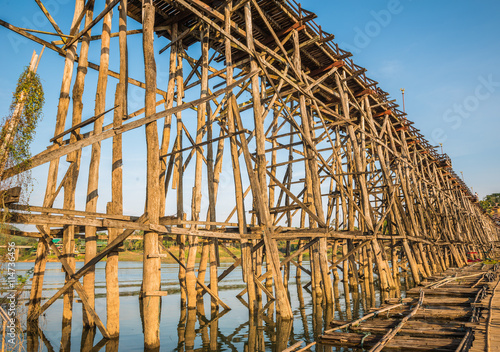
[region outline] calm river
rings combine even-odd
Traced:
[[[375,299],[368,299],[360,292],[358,293],[351,288],[347,307],[343,282],[336,285],[336,305],[328,309],[314,304],[310,291],[303,287],[309,280],[309,276],[303,272],[301,285],[297,285],[293,267],[288,289],[294,315],[294,321],[289,325],[277,322],[273,313],[274,304],[270,304],[264,312],[254,319],[249,319],[248,309],[236,296],[245,286],[242,281],[241,266],[220,282],[219,291],[220,298],[232,309],[224,313],[220,309],[217,314],[211,312],[209,294],[205,295],[204,307],[188,315],[179,308],[180,296],[177,276],[178,264],[162,264],[162,290],[168,290],[168,295],[162,298],[162,307],[160,331],[161,351],[279,351],[299,341],[312,342],[324,331],[331,319],[348,320],[359,317],[369,307],[380,305],[379,292],[375,291]],[[120,341],[103,346],[102,336],[98,329],[93,340],[94,350],[90,345],[89,339],[81,338],[86,335],[82,328],[82,304],[75,299],[70,351],[93,351],[102,346],[101,351],[143,351],[143,336],[139,300],[139,294],[142,278],[142,262],[119,262],[120,299]],[[62,335],[62,312],[63,300],[59,299],[46,311],[39,324],[44,335],[40,337],[40,351],[55,351],[60,350]],[[48,299],[64,282],[64,276],[59,263],[47,263],[44,285],[44,299]],[[106,324],[105,263],[101,261],[96,267],[96,311]],[[33,267],[34,263],[18,263],[16,267],[17,274],[22,275]],[[327,346],[316,346],[311,350],[320,351],[334,351],[337,349]],[[221,263],[219,275],[231,264]],[[29,297],[29,286],[23,297]],[[265,296],[261,306],[267,306]],[[305,268],[309,267],[309,263],[304,262]],[[26,298],[21,305],[28,303]],[[84,263],[79,262],[77,269]]]

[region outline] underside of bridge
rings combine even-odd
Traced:
[[[276,313],[283,319],[293,318],[287,289],[291,266],[296,267],[296,277],[305,279],[315,298],[325,304],[334,303],[333,282],[338,280],[338,270],[344,270],[343,279],[367,289],[375,280],[387,296],[398,295],[400,271],[410,272],[415,283],[452,265],[465,266],[468,251],[483,256],[500,233],[492,219],[483,212],[475,196],[453,171],[448,155],[438,153],[388,95],[333,40],[334,36],[321,30],[314,20],[318,17],[292,0],[136,0],[76,1],[71,31],[65,35],[40,1],[36,1],[52,23],[59,40],[50,42],[43,36],[1,21],[2,25],[60,54],[63,75],[57,116],[45,118],[56,127],[48,148],[32,157],[31,163],[0,170],[3,180],[44,164],[50,165],[43,205],[8,204],[11,224],[35,224],[38,231],[15,233],[40,238],[28,316],[33,322],[59,297],[64,295],[63,321],[71,321],[74,290],[84,303],[84,325],[97,325],[105,338],[119,335],[118,251],[124,240],[143,230],[144,253],[142,296],[146,347],[158,347],[160,299],[166,293],[160,288],[161,258],[170,255],[178,262],[182,307],[193,308],[204,294],[211,295],[213,309],[230,309],[218,296],[218,282],[241,264],[248,308],[252,315],[262,309],[262,298],[276,302]],[[131,186],[126,183],[127,147],[122,141],[137,128],[146,131],[136,143],[146,144],[142,162],[145,173],[145,198],[133,200],[143,211],[124,215],[124,199]],[[66,283],[50,300],[40,305],[46,256],[50,250],[56,253],[66,273]],[[95,310],[94,265],[107,256],[107,325],[103,324]],[[74,238],[85,237],[85,266],[75,271]],[[130,87],[144,89],[142,108],[131,112],[127,93]],[[217,276],[220,250],[231,252],[235,263]],[[98,212],[98,193],[111,188],[104,202],[106,211]],[[128,76],[132,66],[143,70],[143,82]],[[81,117],[85,104],[95,105],[93,118]],[[84,87],[93,85],[96,99],[83,99]],[[107,239],[107,247],[98,253],[96,238]],[[77,184],[86,187],[85,200],[78,200]],[[91,50],[98,52],[99,64],[88,61]],[[160,80],[156,67],[168,67],[168,74]],[[144,61],[129,60],[129,53],[142,53]],[[99,72],[94,79],[86,76],[88,67]],[[88,162],[82,162],[83,149],[91,150]],[[306,250],[310,253],[310,266],[301,259]],[[52,239],[63,238],[61,252]],[[112,140],[108,149],[101,149],[101,141]],[[112,123],[104,124],[106,113],[113,114]],[[98,172],[108,162],[109,176]],[[169,43],[158,51],[155,41]],[[177,253],[164,244],[176,243]],[[99,36],[90,35],[103,27]]]

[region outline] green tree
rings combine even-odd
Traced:
[[[500,206],[500,193],[495,193],[488,195],[481,200],[480,203],[481,207],[489,214],[492,214],[493,210],[494,207],[499,206]]]

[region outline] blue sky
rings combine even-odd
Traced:
[[[450,155],[456,172],[463,171],[465,180],[481,196],[500,191],[498,176],[500,169],[500,144],[498,136],[500,129],[500,71],[498,67],[500,60],[500,2],[491,0],[473,2],[461,0],[453,1],[408,0],[374,1],[370,0],[334,1],[304,0],[301,7],[319,14],[315,21],[326,31],[335,35],[340,46],[353,52],[355,63],[366,68],[369,76],[402,105],[400,88],[405,88],[406,110],[410,118],[433,145],[443,143],[444,151]],[[0,116],[6,116],[17,77],[29,62],[33,49],[40,51],[40,46],[0,27]],[[44,118],[37,131],[37,136],[32,148],[34,154],[44,150],[49,144],[48,140],[52,137],[64,59],[46,49],[39,68],[46,95]],[[128,133],[124,140],[124,147],[129,155],[123,171],[135,186],[128,188],[125,201],[143,196],[145,169],[139,166],[144,157],[144,130]],[[17,26],[53,31],[34,1],[4,0],[0,18]],[[45,4],[64,32],[68,33],[73,11],[73,0],[45,0]],[[33,171],[36,181],[31,204],[42,204],[47,166],[42,166]],[[93,116],[95,83],[87,83],[83,119]],[[141,52],[131,52],[130,76],[143,80]],[[140,108],[143,100],[142,91],[132,87],[129,92],[130,112]],[[167,53],[164,60],[157,60],[159,88],[166,89],[167,67]],[[101,173],[109,175],[110,153],[110,141],[104,141]],[[99,211],[105,211],[105,202],[109,200],[107,180],[103,179],[100,189]],[[86,180],[81,180],[77,192],[77,208],[82,209],[81,200],[85,198]],[[117,80],[109,79],[107,107],[113,106],[113,93]],[[83,154],[82,169],[87,169],[90,150],[88,146]],[[130,48],[141,41],[140,35],[130,36]],[[166,39],[155,40],[156,51],[168,43]],[[98,64],[98,51],[90,53],[90,60]],[[97,73],[89,69],[88,80],[96,81]],[[124,211],[137,214],[137,204]],[[117,49],[117,41],[112,39],[111,53]],[[111,68],[118,71],[117,62],[111,58]],[[102,11],[102,4],[99,0],[95,13]],[[130,20],[129,29],[138,28],[137,24]],[[101,28],[98,24],[92,34],[99,34]],[[112,113],[106,117],[105,125],[111,121]],[[116,17],[112,29],[116,32]],[[55,41],[58,37],[45,37]]]
[[[375,1],[362,0],[342,1],[326,1],[306,0],[301,2],[303,8],[316,13],[318,17],[315,21],[326,31],[336,35],[335,42],[353,52],[354,62],[368,70],[367,75],[374,80],[402,106],[400,88],[405,88],[405,107],[409,117],[433,145],[443,144],[444,150],[452,159],[454,169],[459,175],[462,170],[466,183],[479,193],[481,198],[488,194],[500,191],[500,139],[498,135],[500,131],[500,21],[500,1],[429,1],[425,0]]]

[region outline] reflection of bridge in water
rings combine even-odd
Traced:
[[[217,310],[199,301],[195,310],[182,309],[172,313],[172,302],[178,302],[180,294],[171,288],[171,281],[167,279],[163,288],[169,292],[167,301],[163,300],[161,322],[168,321],[169,329],[161,329],[162,350],[173,351],[224,351],[282,351],[290,345],[300,341],[307,343],[317,340],[332,320],[350,320],[381,303],[379,292],[375,296],[351,285],[350,296],[344,296],[344,286],[335,282],[335,305],[326,306],[312,299],[311,291],[302,287],[306,282],[293,279],[289,281],[288,294],[294,316],[293,320],[278,320],[275,314],[275,301],[263,297],[258,314],[248,316],[245,312],[247,308],[244,299],[241,304],[231,299],[239,289],[230,284],[238,279],[234,275],[229,283],[221,284],[220,297],[231,300],[231,310]],[[132,329],[133,323],[124,323],[122,316],[123,324],[119,340],[101,340],[101,335],[94,329],[84,331],[81,337],[74,332],[71,346],[72,350],[90,350],[90,341],[93,341],[95,347],[106,345],[106,349],[134,350],[138,349],[137,330],[141,331],[141,327]],[[38,337],[48,351],[57,346],[60,336],[57,314],[62,308],[62,299],[56,307],[51,307],[51,315],[45,318],[42,324],[43,330],[29,336],[32,342]],[[128,318],[135,313],[138,300],[138,288],[121,288],[122,310]],[[104,277],[102,266],[96,274],[96,305],[98,311],[102,311],[104,304],[102,284]],[[332,351],[332,347],[320,346],[316,350]],[[173,320],[178,320],[177,328],[173,330]],[[50,276],[57,270],[52,267]],[[170,265],[165,271],[171,272]],[[79,311],[74,318],[79,319]],[[55,278],[51,277],[50,282],[54,282]]]
[[[159,271],[162,256],[171,256],[179,264],[180,306],[195,310],[200,297],[210,294],[213,309],[230,308],[219,296],[218,283],[240,264],[247,288],[237,296],[244,298],[251,316],[259,312],[263,296],[275,303],[276,314],[285,322],[293,317],[287,289],[292,264],[296,269],[296,276],[309,275],[307,286],[315,301],[328,307],[334,304],[338,270],[344,271],[344,284],[370,291],[377,275],[383,295],[399,295],[399,275],[409,273],[415,283],[451,266],[465,266],[468,251],[483,257],[499,234],[498,226],[483,212],[467,186],[456,176],[446,155],[438,154],[381,88],[332,39],[314,21],[315,15],[291,0],[212,1],[188,0],[106,1],[106,5],[92,1],[75,0],[74,24],[66,36],[38,0],[61,41],[50,42],[3,21],[2,25],[66,57],[54,133],[50,147],[32,158],[30,163],[2,171],[3,180],[26,169],[49,164],[44,206],[9,205],[12,223],[37,224],[38,233],[16,233],[40,238],[29,313],[34,322],[58,297],[64,295],[63,323],[71,323],[74,290],[85,306],[84,326],[97,326],[105,338],[119,335],[118,247],[135,231],[144,231],[143,287],[145,346],[159,347],[161,285]],[[57,254],[67,274],[67,283],[50,299],[41,306],[44,267],[49,246]],[[94,265],[107,256],[107,326],[94,310]],[[144,214],[124,215],[124,209],[135,209],[137,199],[122,191],[140,188],[127,166],[146,168]],[[81,235],[86,238],[86,266],[74,273],[74,237]],[[145,100],[139,110],[129,112],[128,88],[144,88]],[[109,188],[99,167],[106,167],[112,183],[104,212],[98,212],[98,192]],[[84,87],[95,95],[95,117],[82,119],[82,109],[94,99],[83,99]],[[144,83],[132,78],[127,73],[137,70],[137,52],[144,57]],[[234,258],[234,264],[217,276],[220,250]],[[97,254],[96,231],[108,231],[108,246]],[[107,87],[115,78],[118,82],[112,109],[106,102]],[[77,199],[77,180],[87,182],[86,199]],[[156,73],[157,65],[168,71],[166,91]],[[155,54],[154,33],[168,44]],[[145,163],[139,164],[132,148],[143,148]],[[59,251],[51,240],[63,237],[63,251]],[[113,111],[113,122],[104,126],[105,114]],[[110,50],[111,37],[118,37],[118,49]],[[98,65],[87,60],[93,53],[101,57]],[[102,25],[102,34],[91,37],[91,30]],[[145,126],[145,142],[134,130]],[[130,37],[142,32],[142,45]],[[310,267],[304,267],[303,255],[309,254]],[[91,155],[82,154],[82,149],[90,145]],[[84,210],[76,210],[76,205],[85,202]],[[63,335],[63,347],[71,335]],[[63,208],[53,207],[59,199]],[[30,68],[36,70],[36,56]]]

